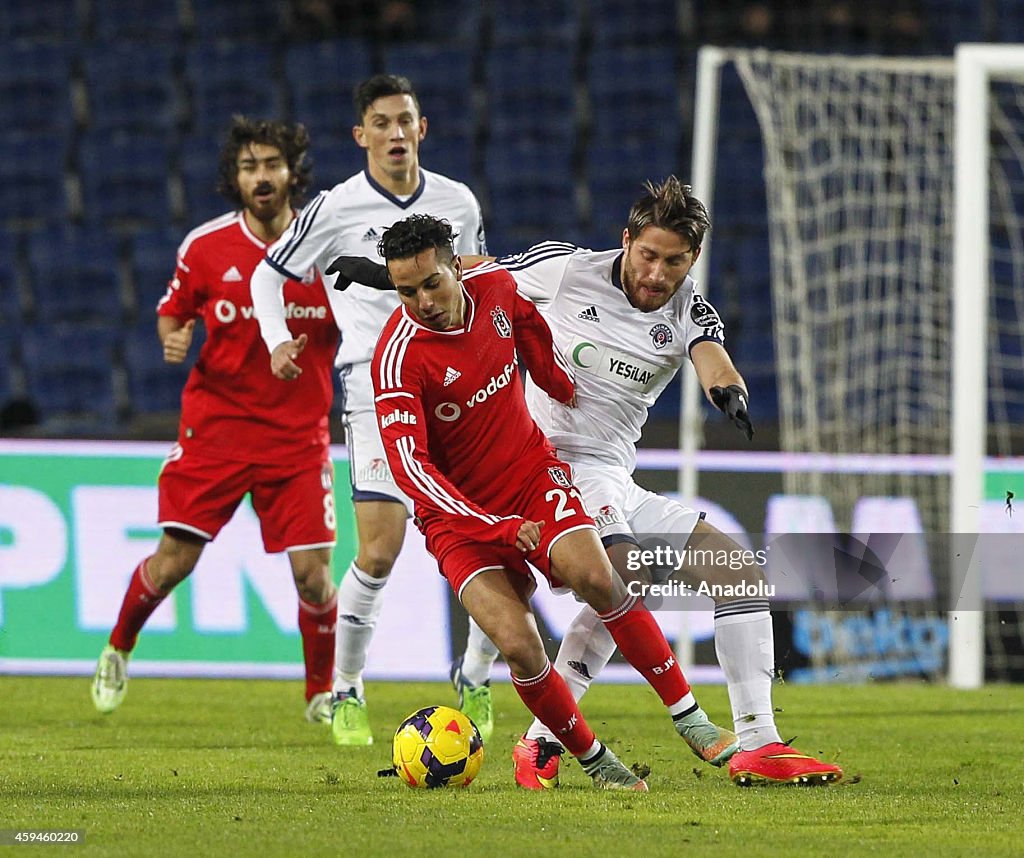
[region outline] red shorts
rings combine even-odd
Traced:
[[[544,522],[538,547],[525,556],[513,545],[504,546],[471,541],[449,528],[450,519],[423,522],[427,548],[437,560],[440,571],[460,598],[464,588],[475,575],[491,569],[507,569],[527,576],[531,575],[527,561],[541,572],[555,586],[564,586],[550,574],[550,549],[559,538],[575,530],[586,529],[596,530],[593,519],[586,514],[581,497],[573,485],[569,466],[552,455],[531,466],[529,472],[518,478],[519,491],[514,513],[533,521]],[[511,509],[502,512],[487,509],[496,514],[512,514]]]
[[[178,528],[212,541],[230,519],[246,494],[251,493],[253,507],[260,521],[264,548],[269,553],[333,546],[336,541],[336,518],[333,489],[333,467],[326,449],[319,459],[312,456],[308,465],[257,464],[227,460],[186,451],[176,444],[165,461],[158,480],[159,508],[158,523],[161,528]]]

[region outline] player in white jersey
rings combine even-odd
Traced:
[[[638,441],[648,410],[689,357],[708,396],[751,439],[745,384],[724,348],[724,327],[715,309],[699,295],[690,273],[709,222],[704,205],[673,176],[659,185],[650,185],[631,210],[620,249],[596,252],[557,242],[544,242],[522,253],[496,260],[513,274],[520,292],[535,302],[552,329],[557,347],[576,369],[577,408],[557,404],[528,380],[526,397],[533,417],[572,470],[573,478],[599,528],[607,552],[624,580],[651,581],[651,570],[637,567],[637,534],[661,537],[691,561],[678,570],[687,583],[723,585],[715,605],[715,647],[727,680],[740,751],[730,759],[730,776],[738,783],[826,783],[840,779],[841,769],[800,753],[782,743],[774,722],[770,691],[775,662],[769,598],[730,595],[740,584],[762,589],[764,574],[752,560],[737,568],[702,563],[703,557],[741,557],[740,545],[704,521],[701,513],[641,488],[632,479]],[[555,663],[575,694],[582,696],[616,647],[593,611],[585,607],[570,625]],[[514,750],[516,780],[522,787],[538,789],[556,784],[560,746],[537,720]],[[478,684],[488,677],[491,663],[470,645],[459,664],[463,680]],[[676,570],[665,568],[660,581]]]
[[[409,214],[426,213],[447,218],[457,234],[456,251],[468,254],[487,253],[479,203],[466,185],[419,167],[418,150],[428,128],[410,81],[401,76],[376,75],[355,88],[356,125],[353,129],[354,141],[367,152],[367,168],[311,201],[280,240],[272,246],[252,277],[253,303],[275,376],[292,380],[301,373],[303,338],[293,339],[285,320],[282,286],[286,278],[315,266],[323,273],[338,255],[380,258],[376,249],[383,230]],[[399,301],[394,291],[383,293],[355,283],[345,292],[331,288],[330,277],[324,281],[342,337],[335,363],[342,383],[343,408],[358,536],[358,553],[339,586],[333,736],[338,745],[372,744],[362,677],[366,654],[382,604],[382,591],[403,542],[411,502],[394,482],[375,419],[369,364],[380,331]]]

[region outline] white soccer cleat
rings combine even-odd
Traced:
[[[128,676],[127,671],[128,654],[120,651],[108,644],[101,653],[91,687],[92,700],[97,711],[106,714],[111,713],[120,706],[126,696]]]
[[[331,724],[332,718],[332,709],[333,697],[332,692],[326,691],[315,694],[310,700],[305,711],[305,718],[309,723]]]

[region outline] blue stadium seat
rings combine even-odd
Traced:
[[[572,54],[556,48],[525,46],[497,48],[487,54],[486,71],[490,132],[492,138],[507,137],[530,143],[568,144],[573,138],[578,124]]]
[[[351,132],[341,135],[336,135],[324,132],[312,138],[310,151],[313,165],[312,182],[307,198],[311,197],[320,190],[328,189],[352,176],[366,167],[366,151],[358,146],[353,139]]]
[[[595,48],[590,53],[587,79],[595,134],[605,140],[630,139],[647,141],[648,145],[659,145],[666,140],[678,140],[682,127],[680,79],[675,49],[662,47],[640,48]]]
[[[182,391],[202,344],[204,327],[201,323],[196,325],[194,339],[185,363],[176,365],[168,364],[163,360],[163,352],[156,334],[156,318],[155,313],[151,319],[143,320],[135,327],[127,331],[124,340],[124,353],[132,410],[137,413],[148,413],[175,412],[179,410]]]
[[[353,96],[354,87],[372,73],[372,60],[369,48],[365,43],[353,40],[336,40],[309,44],[290,45],[285,56],[285,74],[292,98],[292,117],[303,124],[310,130],[314,151],[318,145],[318,135],[327,134],[337,137],[347,135],[351,140],[351,129],[356,123]]]
[[[98,42],[110,44],[135,39],[150,39],[159,44],[174,42],[182,37],[183,29],[179,14],[180,2],[168,2],[140,4],[137,0],[92,0],[94,35]]]
[[[15,134],[0,135],[0,221],[10,223],[41,224],[58,220],[66,216],[65,178],[67,149],[65,138],[56,134]]]
[[[288,5],[277,0],[246,0],[245,4],[233,0],[192,0],[196,34],[198,38],[208,40],[215,39],[271,42],[283,32],[284,21],[281,12]]]
[[[457,133],[445,133],[430,131],[421,146],[420,153],[420,163],[428,169],[465,183],[472,188],[475,180],[474,165],[474,137],[469,129],[462,129],[463,133],[458,133],[459,128],[453,123],[452,128]]]
[[[166,135],[119,132],[92,132],[84,135],[80,150],[79,168],[82,184],[86,220],[98,219],[109,225],[138,225],[155,226],[170,223],[174,214],[170,197],[170,154]]]
[[[118,244],[108,233],[97,230],[64,229],[39,231],[29,235],[28,254],[35,311],[39,321],[49,324],[60,322],[93,322],[112,326],[122,322],[124,315]]]
[[[415,0],[417,38],[424,43],[437,44],[446,43],[463,45],[470,47],[479,44],[482,30],[482,10],[485,5],[477,0]]]
[[[186,205],[186,218],[189,229],[221,215],[233,208],[232,204],[217,192],[219,153],[220,146],[214,138],[207,136],[190,136],[183,140],[180,153],[180,166]]]
[[[15,42],[0,45],[0,128],[16,128],[21,132],[49,132],[66,133],[71,127],[74,120],[70,95],[70,57],[68,49],[64,45],[32,42]]]
[[[21,324],[23,313],[18,285],[16,268],[17,246],[14,237],[10,232],[0,232],[0,327],[16,327]]]
[[[16,334],[14,327],[0,324],[0,407],[12,397],[15,388],[14,383]],[[4,286],[0,285],[0,297]]]
[[[120,333],[115,327],[61,324],[52,326],[38,325],[25,329],[21,335],[21,346],[28,393],[39,407],[45,422],[56,424],[55,428],[67,427],[73,431],[110,428],[117,422],[117,411],[113,382],[113,369],[116,358],[115,346]]]
[[[576,230],[579,224],[577,213],[575,187],[572,170],[572,153],[569,147],[537,146],[505,138],[491,140],[487,148],[485,166],[491,202],[488,224],[494,227],[496,234],[527,230],[538,230],[538,240],[545,238],[563,239],[570,230]]]
[[[0,17],[0,41],[5,43],[15,39],[28,39],[36,41],[69,41],[74,38],[79,25],[77,0],[31,0],[31,2],[15,2],[4,3],[3,13]]]
[[[628,4],[617,0],[589,0],[588,5],[594,44],[603,47],[613,47],[618,50],[625,46],[648,48],[657,45],[673,45],[680,39],[677,3],[664,0],[632,0]]]
[[[125,129],[152,133],[159,130],[172,131],[178,122],[180,105],[174,81],[174,48],[147,42],[121,42],[113,44],[98,44],[85,51],[84,68],[88,94],[90,127],[95,130]]]
[[[495,46],[533,46],[539,44],[551,45],[566,49],[574,49],[579,39],[581,30],[577,3],[573,0],[547,0],[540,4],[531,0],[503,0],[498,6],[493,27],[493,42]]]
[[[132,241],[131,264],[136,306],[139,320],[154,320],[157,304],[166,291],[175,270],[177,250],[186,232],[169,229],[159,229],[135,233]]]
[[[428,133],[439,132],[443,134],[454,132],[456,126],[471,127],[476,123],[472,76],[473,52],[471,48],[448,47],[429,44],[410,43],[388,46],[384,56],[384,67],[388,73],[404,75],[413,83],[423,113],[431,124]]]
[[[994,15],[997,32],[983,40],[979,35],[978,41],[998,39],[1003,42],[1014,43],[1024,42],[1024,10],[1018,0],[996,0],[995,11]],[[960,35],[956,41],[974,41],[975,39]],[[958,19],[957,23],[961,23]]]
[[[624,227],[633,202],[644,193],[644,183],[649,180],[659,181],[671,174],[684,177],[687,172],[679,162],[677,145],[673,146],[666,142],[661,145],[652,145],[653,141],[640,143],[627,139],[616,143],[599,143],[592,140],[587,153],[587,169],[588,183],[591,193],[591,220],[596,230],[611,233]]]
[[[266,46],[217,40],[200,42],[191,46],[186,54],[186,70],[193,97],[192,124],[197,133],[218,136],[222,134],[233,114],[242,114],[252,118],[279,119],[283,114],[280,91],[272,51]]]

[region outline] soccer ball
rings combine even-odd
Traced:
[[[483,742],[475,725],[464,713],[446,706],[430,706],[418,710],[404,720],[396,732],[393,743],[393,762],[397,773],[408,786],[416,788],[433,788],[449,786],[468,786],[479,772],[483,761]]]

